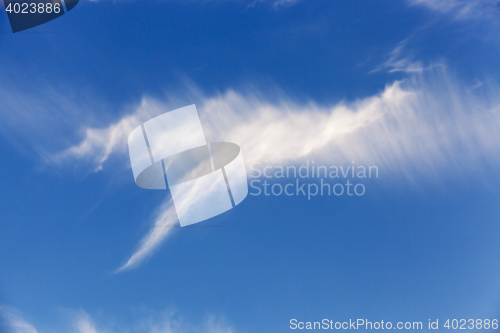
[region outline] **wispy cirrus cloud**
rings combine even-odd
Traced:
[[[75,321],[74,323],[74,327],[78,333],[100,333],[97,329],[95,324],[88,314],[83,311],[80,311],[79,315],[77,316]]]
[[[0,306],[0,328],[2,332],[9,333],[37,333],[39,332],[34,326],[24,319],[18,310],[11,307],[4,306]]]
[[[136,126],[156,115],[187,105],[196,103],[208,141],[228,141],[241,145],[245,163],[295,163],[306,156],[337,165],[353,161],[376,166],[395,177],[412,182],[422,177],[439,182],[443,175],[461,177],[471,171],[486,170],[485,163],[498,163],[500,154],[500,134],[499,90],[494,83],[486,81],[480,85],[462,82],[448,73],[444,65],[430,67],[426,70],[409,70],[411,61],[397,60],[404,56],[404,44],[399,44],[390,56],[384,69],[402,71],[408,75],[406,79],[390,83],[377,94],[353,101],[344,101],[331,104],[300,100],[277,89],[264,91],[252,87],[238,91],[229,89],[223,93],[207,96],[188,83],[184,93],[158,98],[145,97],[131,106],[127,106],[123,116],[113,121],[80,121],[89,108],[88,102],[80,104],[51,90],[38,99],[34,93],[27,96],[1,88],[0,95],[6,97],[2,107],[11,111],[1,114],[3,128],[29,139],[32,144],[36,144],[44,163],[56,167],[72,166],[82,161],[87,162],[91,171],[102,170],[111,158],[118,156],[128,165],[127,136]],[[167,201],[151,216],[151,230],[139,243],[137,249],[119,269],[121,271],[138,267],[171,233],[176,221],[173,206]],[[57,126],[64,127],[65,122],[57,123],[59,117],[72,124],[66,129],[53,130]],[[51,142],[57,142],[56,148],[66,143],[66,149],[55,149]],[[37,140],[48,132],[50,140]],[[74,123],[84,123],[78,130]],[[36,105],[35,109],[29,107],[30,102]],[[128,179],[133,183],[131,171]]]
[[[48,161],[60,164],[69,159],[85,159],[95,166],[94,172],[102,169],[102,164],[109,158],[111,154],[117,153],[126,154],[128,151],[126,138],[131,131],[145,121],[158,114],[163,112],[165,105],[150,99],[143,99],[140,104],[133,113],[123,117],[111,125],[100,128],[88,127],[81,130],[84,134],[84,139],[78,144],[56,153],[47,155]]]
[[[443,13],[449,13],[453,15],[454,19],[458,20],[481,19],[489,18],[490,19],[498,19],[498,15],[500,12],[500,2],[497,0],[409,0],[408,3],[414,6],[424,6],[430,9]]]
[[[388,84],[381,93],[355,101],[326,105],[313,102],[300,103],[283,94],[272,103],[260,90],[242,93],[231,90],[213,97],[205,97],[194,90],[191,101],[171,103],[154,99],[144,98],[135,112],[106,127],[86,129],[87,136],[79,143],[58,154],[61,164],[66,159],[90,159],[99,170],[113,154],[127,154],[126,142],[128,133],[137,125],[149,117],[181,106],[190,104],[195,98],[208,141],[228,141],[241,145],[246,165],[256,162],[280,164],[292,163],[306,156],[329,163],[339,164],[353,161],[377,166],[396,177],[412,182],[421,177],[437,181],[444,175],[460,177],[471,171],[486,170],[484,156],[488,156],[487,162],[498,163],[500,159],[500,104],[498,90],[495,86],[481,87],[481,95],[476,95],[476,90],[472,91],[448,74],[444,65],[430,69],[426,73],[416,72],[406,79]],[[176,222],[174,206],[166,201],[154,215],[151,230],[140,243],[136,251],[118,271],[136,267],[154,251],[170,233]]]
[[[86,312],[82,310],[74,311],[65,310],[65,316],[68,317],[68,324],[64,327],[52,327],[46,332],[75,333],[138,333],[233,333],[237,331],[222,318],[209,315],[201,323],[193,323],[187,320],[176,311],[172,309],[168,309],[160,312],[152,311],[146,313],[135,319],[132,323],[126,324],[119,323],[113,320],[113,326],[105,318],[98,322]],[[22,314],[16,309],[10,307],[0,306],[0,316],[6,318],[7,325],[5,333],[42,333],[45,331],[40,330],[23,318]]]
[[[154,220],[153,225],[148,234],[144,236],[135,252],[131,256],[116,272],[119,272],[130,269],[135,268],[150,256],[159,246],[171,232],[173,228],[177,225],[177,215],[173,204],[171,198],[167,198],[158,208],[153,220]]]
[[[254,2],[253,3],[249,5],[249,7],[253,7],[258,3],[267,3],[271,4],[275,7],[286,7],[294,5],[298,3],[303,0],[254,0]]]
[[[332,105],[323,105],[313,102],[300,103],[285,95],[275,98],[276,102],[270,102],[264,94],[258,91],[242,93],[231,90],[212,97],[194,96],[207,137],[211,141],[225,140],[239,144],[242,148],[247,164],[257,161],[277,163],[296,160],[309,154],[317,153],[337,162],[355,160],[377,163],[397,172],[401,166],[410,163],[418,166],[422,172],[444,168],[453,162],[442,157],[447,156],[467,156],[468,165],[478,163],[477,158],[487,151],[492,156],[498,156],[496,135],[499,122],[497,88],[490,85],[480,97],[473,91],[467,92],[469,85],[461,84],[447,73],[446,69],[442,66],[432,69],[428,75],[416,74],[402,81],[396,81],[387,85],[381,93],[352,102],[342,102]],[[106,127],[85,129],[87,134],[80,143],[57,154],[63,164],[65,159],[90,159],[98,169],[114,154],[127,154],[127,136],[131,129],[149,117],[182,106],[182,102],[168,103],[153,99],[144,98],[138,109],[133,113]]]
[[[275,0],[274,3],[275,6],[287,6],[295,4],[299,2],[301,0]]]
[[[391,50],[386,61],[370,72],[372,73],[377,72],[386,71],[390,73],[401,72],[408,74],[420,74],[426,70],[430,70],[436,67],[445,66],[442,64],[436,64],[424,65],[421,60],[415,60],[411,53],[407,51],[408,39],[405,39],[399,43],[395,48]]]
[[[258,3],[264,3],[270,5],[274,7],[288,7],[296,4],[304,0],[184,0],[182,1],[191,2],[235,2],[246,3],[244,2],[251,3],[247,6],[250,8],[253,7]],[[95,2],[99,2],[104,0],[88,0],[86,1]],[[179,0],[169,0],[173,2],[178,1]]]

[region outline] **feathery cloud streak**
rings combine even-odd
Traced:
[[[152,312],[136,320],[128,325],[118,324],[113,320],[115,323],[112,328],[104,323],[97,323],[89,314],[82,310],[77,311],[70,311],[69,318],[69,327],[59,328],[51,328],[49,332],[92,333],[113,333],[117,332],[165,333],[234,333],[235,331],[233,327],[222,320],[213,316],[208,316],[202,323],[194,324],[187,321],[174,310],[167,310],[160,312]],[[23,318],[19,311],[10,307],[0,306],[0,316],[5,317],[7,324],[7,333],[43,333]]]
[[[171,198],[167,198],[160,206],[157,210],[153,225],[149,232],[141,241],[137,249],[124,265],[119,268],[116,272],[120,272],[129,269],[135,268],[149,256],[153,253],[167,236],[171,233],[172,229],[177,223],[177,215],[173,204]]]
[[[0,304],[0,329],[5,329],[7,333],[38,333],[37,329],[23,318],[17,310],[10,307],[2,306]]]
[[[414,6],[424,6],[430,9],[443,13],[451,13],[456,20],[483,19],[495,19],[495,13],[498,14],[500,8],[498,0],[409,0],[408,3]]]
[[[500,104],[496,87],[488,86],[489,92],[481,87],[481,97],[449,76],[442,66],[404,80],[390,84],[379,94],[350,103],[343,102],[329,106],[312,102],[301,104],[286,96],[281,96],[279,102],[271,103],[262,93],[255,91],[245,94],[231,91],[212,97],[199,97],[198,108],[208,140],[235,142],[241,146],[247,165],[255,162],[280,164],[291,163],[306,156],[328,163],[339,164],[352,162],[375,165],[387,172],[411,181],[421,176],[438,181],[442,175],[463,176],[469,171],[477,172],[485,167],[485,161],[498,164],[500,160]],[[107,127],[99,129],[89,128],[83,141],[59,154],[59,159],[84,158],[92,160],[98,170],[112,154],[127,154],[127,134],[136,126],[149,117],[176,108],[157,100],[145,98],[136,112]],[[119,271],[136,267],[156,249],[170,232],[176,221],[174,206],[166,201],[155,215],[153,226],[136,251]]]
[[[408,164],[416,165],[420,171],[433,174],[444,168],[455,167],[457,158],[461,160],[462,167],[478,168],[482,156],[487,155],[495,158],[499,156],[498,126],[500,122],[499,107],[500,103],[496,87],[489,86],[480,97],[447,75],[440,66],[427,81],[422,75],[416,75],[404,81],[397,81],[389,85],[379,94],[350,103],[343,102],[330,106],[325,106],[312,102],[301,105],[285,95],[276,103],[271,103],[259,92],[252,92],[245,95],[231,90],[217,96],[202,99],[197,105],[208,140],[214,141],[223,140],[237,143],[242,147],[247,165],[255,161],[273,163],[292,162],[309,154],[315,155],[320,159],[338,163],[353,160],[369,163],[375,163],[397,173]],[[86,129],[86,136],[80,143],[57,154],[59,160],[84,158],[92,161],[98,169],[113,154],[127,154],[126,138],[132,129],[146,119],[175,107],[145,97],[136,112],[107,127]]]

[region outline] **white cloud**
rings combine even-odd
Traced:
[[[475,96],[464,91],[464,87],[455,82],[440,69],[436,69],[433,78],[427,81],[418,76],[388,85],[382,93],[351,103],[342,103],[331,106],[323,106],[312,103],[302,106],[283,98],[279,104],[270,104],[257,97],[249,97],[232,92],[204,101],[201,113],[208,129],[207,136],[213,141],[222,139],[237,143],[241,146],[247,164],[256,161],[271,163],[281,163],[298,159],[309,154],[313,158],[334,164],[356,162],[377,165],[386,172],[406,177],[409,181],[421,175],[437,180],[444,174],[465,175],[467,171],[480,170],[483,165],[484,156],[489,156],[488,160],[497,161],[500,157],[500,138],[498,134],[500,122],[500,103],[496,89],[488,96]]]
[[[0,306],[0,319],[4,318],[3,319],[4,324],[7,331],[6,333],[38,333],[37,329],[23,318],[17,310],[9,307],[4,306]],[[2,328],[2,321],[0,321],[0,328]]]
[[[95,325],[86,312],[80,311],[80,313],[77,317],[75,322],[74,325],[78,333],[99,333],[96,328]]]
[[[53,327],[49,328],[50,332],[71,333],[176,333],[235,333],[235,329],[221,318],[217,318],[212,315],[207,316],[204,320],[198,323],[193,323],[187,320],[174,310],[167,310],[159,312],[151,311],[147,313],[141,313],[140,317],[134,319],[127,324],[117,322],[116,319],[101,318],[99,323],[83,310],[76,311],[64,311],[69,320],[68,327]],[[43,331],[38,330],[23,318],[18,310],[8,307],[0,306],[0,315],[4,317],[7,323],[7,333],[38,333]]]
[[[390,73],[399,72],[403,72],[409,74],[421,74],[423,71],[432,69],[439,66],[444,66],[442,65],[432,65],[424,66],[422,62],[414,60],[409,53],[410,52],[405,52],[405,50],[409,39],[405,39],[396,46],[389,54],[389,59],[371,72],[377,72],[386,70]]]
[[[187,323],[182,317],[177,315],[175,311],[165,311],[159,314],[153,315],[146,319],[143,319],[139,326],[143,328],[139,331],[154,333],[234,333],[235,329],[224,321],[211,315],[206,318],[202,323],[196,324]]]
[[[500,2],[497,0],[409,0],[409,5],[419,6],[423,6],[436,11],[444,13],[451,13],[456,20],[481,19],[489,18],[494,20],[498,18],[494,16],[495,11],[498,15],[498,6]]]
[[[184,0],[187,2],[243,2],[241,3],[253,1],[248,7],[253,7],[258,3],[266,3],[270,4],[275,7],[284,7],[293,5],[303,0]],[[99,2],[103,0],[89,0],[87,1],[94,2]],[[170,0],[174,2],[178,0]]]
[[[177,217],[175,209],[171,199],[167,199],[157,210],[153,225],[150,231],[142,240],[138,248],[122,267],[117,270],[117,272],[137,267],[142,262],[155,250],[170,233],[172,229],[177,223]]]
[[[299,2],[301,0],[274,0],[271,2],[275,3],[273,5],[277,7],[282,6],[290,6],[295,4]]]
[[[255,7],[258,3],[265,3],[270,4],[275,8],[277,9],[281,7],[288,7],[296,4],[302,1],[303,0],[253,0],[253,2],[249,4],[247,8],[251,8]]]
[[[375,163],[397,173],[404,165],[412,164],[423,172],[428,171],[432,174],[443,168],[454,166],[453,157],[463,159],[462,166],[476,167],[479,162],[478,157],[486,153],[497,158],[499,139],[496,135],[499,122],[497,88],[489,86],[491,93],[486,96],[477,96],[447,74],[443,68],[435,68],[426,80],[424,75],[416,75],[406,80],[390,84],[379,94],[350,103],[343,102],[332,105],[322,105],[312,102],[301,104],[286,96],[280,96],[277,102],[271,102],[258,91],[243,94],[230,90],[221,95],[201,98],[197,105],[208,140],[215,141],[224,140],[241,145],[247,166],[254,161],[276,163],[295,160],[311,154],[334,163],[353,160]],[[161,102],[145,98],[136,112],[109,126],[99,129],[92,128],[86,129],[87,135],[82,142],[58,154],[67,158],[84,158],[93,159],[96,167],[100,167],[113,154],[128,154],[126,145],[128,133],[142,121],[153,115],[168,111],[170,107]]]
[[[445,68],[445,64],[433,64],[425,66],[420,60],[415,60],[411,52],[408,51],[407,48],[410,38],[406,38],[400,42],[396,46],[389,54],[388,60],[370,72],[372,73],[376,72],[385,71],[392,73],[401,72],[412,75],[417,74],[421,74],[425,71],[431,70],[437,67],[441,67]]]
[[[479,88],[483,86],[484,82],[483,81],[479,81],[477,78],[473,81],[475,81],[475,84],[474,85],[467,89],[465,90],[468,92],[470,92]]]
[[[464,177],[469,172],[479,173],[486,169],[485,162],[499,163],[500,157],[500,105],[498,89],[490,84],[490,93],[478,96],[447,74],[443,66],[428,71],[410,76],[410,78],[387,85],[381,93],[351,103],[343,102],[332,105],[322,105],[314,102],[300,103],[283,94],[276,97],[277,102],[271,102],[259,90],[244,94],[230,90],[222,94],[210,97],[193,96],[200,101],[197,105],[208,141],[231,141],[240,145],[247,166],[254,162],[279,164],[291,163],[305,157],[336,165],[354,162],[378,166],[383,174],[413,182],[422,177],[439,182],[441,177]],[[59,158],[93,159],[96,168],[100,168],[112,154],[127,154],[127,135],[133,128],[152,116],[175,108],[160,101],[144,98],[139,108],[133,113],[106,127],[85,129],[87,134],[83,141],[59,154]],[[175,210],[170,202],[166,201],[155,215],[152,229],[142,240],[137,250],[118,271],[136,267],[156,249],[170,232],[176,221]]]
[[[123,117],[117,122],[103,128],[93,128],[89,127],[84,129],[84,138],[79,144],[72,146],[61,152],[52,155],[49,159],[54,162],[60,163],[69,158],[85,159],[94,164],[96,171],[102,169],[102,164],[109,158],[112,153],[120,153],[124,154],[128,153],[127,142],[126,138],[131,131],[146,120],[160,113],[164,110],[165,106],[153,100],[147,99],[143,99],[141,103],[134,113]]]
[[[298,2],[298,0],[276,0],[275,3],[277,5],[284,5],[293,4]]]
[[[470,7],[475,3],[473,1],[453,0],[409,0],[410,4],[415,5],[421,5],[426,6],[432,9],[442,11],[449,11],[461,6]],[[477,1],[479,0],[474,0]]]
[[[103,126],[85,126],[77,132],[84,133],[82,140],[54,154],[45,154],[47,162],[63,165],[74,165],[79,161],[89,161],[92,170],[100,170],[112,156],[122,156],[128,162],[127,135],[139,124],[161,113],[196,102],[208,141],[232,141],[240,145],[247,166],[254,162],[279,164],[293,163],[305,157],[337,165],[354,162],[361,164],[377,165],[383,174],[415,183],[421,176],[438,182],[443,177],[465,177],[470,172],[477,174],[487,169],[486,163],[498,163],[500,156],[500,98],[499,90],[490,80],[474,84],[461,82],[448,74],[444,66],[435,66],[424,71],[410,71],[412,61],[399,61],[404,42],[395,49],[386,65],[387,70],[396,69],[409,73],[407,80],[390,83],[379,93],[356,101],[327,104],[300,101],[282,92],[248,89],[244,92],[230,90],[214,96],[206,96],[188,85],[187,93],[162,100],[144,97],[137,106],[120,119]],[[22,96],[15,96],[15,100],[24,101],[20,105],[10,104],[8,97],[5,102],[20,111],[15,118],[2,113],[3,126],[26,129],[29,135],[34,135],[32,130],[41,127],[40,134],[55,127],[53,123],[43,125],[44,116],[30,110],[29,103],[36,102],[42,112],[45,106],[51,105],[50,120],[54,113],[64,115],[64,108],[74,110],[76,103],[49,90],[42,100],[28,100]],[[137,249],[119,271],[136,267],[152,253],[172,231],[176,222],[174,206],[166,200],[153,216],[151,230],[142,240]],[[132,171],[128,179],[133,183]],[[0,90],[0,95],[6,94],[6,90]],[[71,137],[67,131],[63,138]],[[26,122],[26,127],[17,125]]]

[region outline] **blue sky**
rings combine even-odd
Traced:
[[[500,153],[500,48],[500,4],[494,0],[330,1],[237,0],[231,1],[82,1],[70,13],[39,27],[12,35],[6,14],[0,15],[0,145],[2,181],[0,196],[0,332],[50,332],[288,332],[290,318],[305,321],[364,319],[375,321],[423,321],[459,318],[500,319],[499,179]],[[362,196],[248,196],[240,205],[226,213],[190,227],[157,227],[173,215],[168,191],[148,191],[135,186],[127,150],[127,136],[133,128],[156,115],[195,103],[208,140],[239,143],[250,177],[252,163],[274,166],[300,166],[310,162],[330,166],[377,165],[380,177],[363,180],[367,192]],[[142,249],[146,255],[129,267],[126,262]],[[285,184],[290,180],[274,178],[273,183]]]

